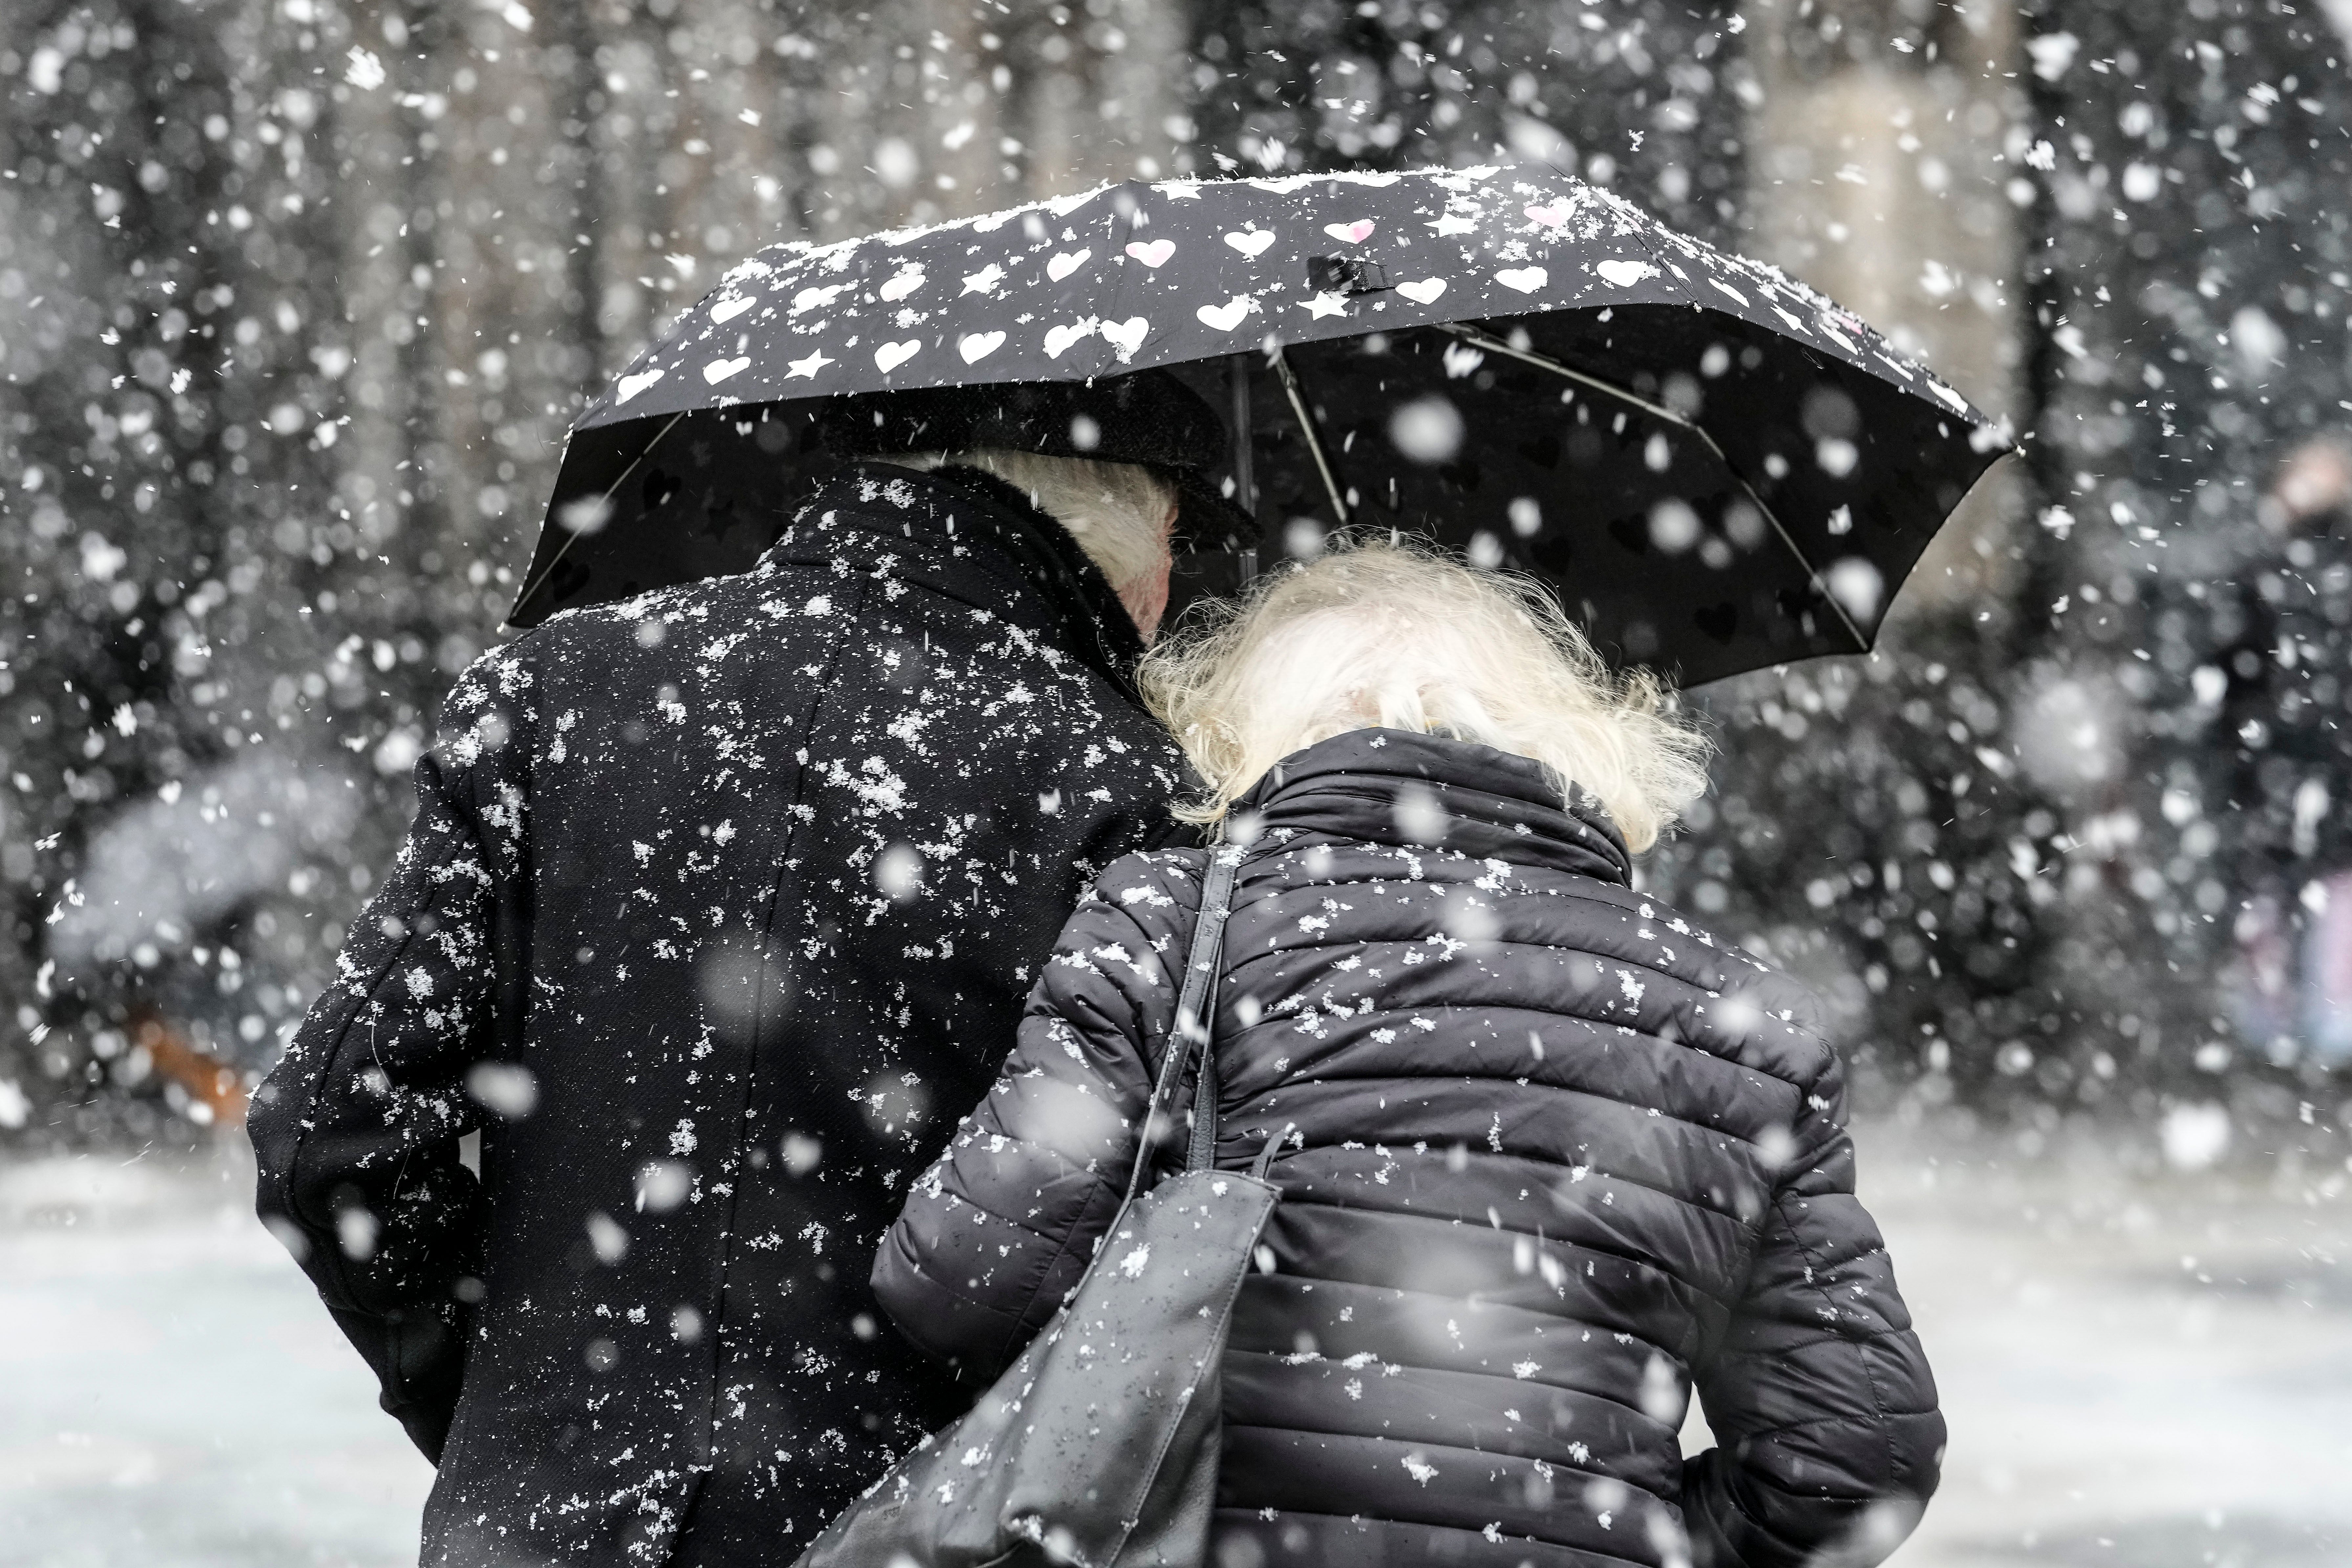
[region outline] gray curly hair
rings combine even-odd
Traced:
[[[1318,560],[1270,573],[1239,601],[1198,610],[1147,656],[1137,674],[1145,702],[1183,745],[1206,784],[1205,797],[1179,810],[1193,823],[1216,824],[1255,781],[1282,758],[1334,735],[1370,726],[1445,733],[1539,761],[1565,796],[1571,784],[1599,799],[1634,851],[1649,848],[1706,785],[1708,742],[1650,672],[1612,673],[1545,588],[1529,579],[1471,569],[1425,545],[1382,536],[1339,539]]]

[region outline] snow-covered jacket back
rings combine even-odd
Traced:
[[[1293,1130],[1272,1172],[1284,1195],[1236,1313],[1225,1366],[1219,1563],[1674,1564],[1795,1568],[1838,1541],[1863,1564],[1894,1549],[1935,1487],[1944,1433],[1932,1383],[1874,1226],[1854,1197],[1841,1069],[1805,990],[1629,888],[1622,840],[1598,812],[1563,809],[1536,763],[1480,746],[1391,730],[1342,734],[1288,759],[1240,805],[1256,832],[1236,880],[1216,1020],[1221,1166],[1244,1165],[1270,1136]],[[876,1293],[908,1336],[976,1376],[992,1375],[1053,1314],[1116,1211],[1198,901],[1204,851],[1132,856],[1106,871],[1064,931],[997,1084],[914,1188],[875,1263]],[[1677,1436],[1695,1384],[1721,1446],[1685,1463]]]
[[[424,1524],[427,1563],[782,1561],[903,1447],[957,1410],[953,1384],[882,1326],[866,1285],[872,1247],[959,1110],[985,1091],[1069,903],[1102,866],[1161,837],[1182,761],[1126,684],[1139,645],[1108,584],[1059,528],[987,477],[857,464],[828,485],[753,572],[562,616],[475,665],[447,700],[438,745],[418,766],[419,815],[395,870],[353,926],[335,979],[256,1099],[261,1205],[383,1384],[383,1401],[440,1467]],[[459,1162],[460,1134],[482,1132],[480,1182]]]

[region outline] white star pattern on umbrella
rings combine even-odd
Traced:
[[[1346,310],[1344,296],[1327,291],[1319,293],[1308,300],[1297,302],[1298,307],[1309,310],[1311,320],[1318,320],[1328,316],[1345,316]]]
[[[824,366],[836,362],[820,350],[803,359],[788,361],[787,379],[794,377],[805,377],[814,378]]]

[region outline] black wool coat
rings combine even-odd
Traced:
[[[1598,812],[1564,809],[1537,764],[1477,745],[1372,729],[1331,739],[1289,758],[1241,804],[1256,834],[1236,879],[1216,1022],[1222,1166],[1238,1168],[1286,1127],[1267,1271],[1244,1284],[1223,1369],[1225,1431],[1217,1520],[1219,1563],[1571,1565],[1696,1562],[1712,1568],[1797,1568],[1839,1541],[1864,1564],[1894,1549],[1935,1487],[1945,1426],[1877,1230],[1855,1198],[1840,1066],[1805,990],[1629,888],[1622,840]],[[995,1086],[912,1190],[875,1264],[876,1294],[911,1340],[979,1376],[1001,1367],[1054,1312],[1116,1211],[1198,902],[1202,850],[1131,856],[1105,872],[1064,931]],[[1694,1387],[1721,1446],[1685,1463],[1676,1438]]]
[[[820,492],[754,571],[561,616],[474,665],[448,698],[437,746],[418,766],[419,815],[394,872],[352,927],[335,979],[256,1099],[260,1212],[291,1246],[438,1474],[424,1520],[426,1563],[782,1562],[897,1453],[961,1409],[953,1381],[887,1329],[866,1287],[872,1251],[905,1192],[1013,1045],[1023,1000],[1077,892],[1108,862],[1164,837],[1183,760],[1135,700],[1129,677],[1140,643],[1106,582],[1060,527],[987,476],[857,464]],[[460,1159],[467,1132],[481,1133],[478,1181]]]

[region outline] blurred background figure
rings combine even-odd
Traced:
[[[317,876],[304,862],[332,851],[360,815],[350,775],[335,769],[308,780],[279,755],[251,752],[165,784],[153,796],[112,816],[89,843],[79,885],[48,931],[47,985],[121,988],[121,1024],[92,1035],[90,1051],[127,1089],[152,1076],[168,1108],[199,1126],[235,1126],[242,1121],[249,1074],[274,1062],[284,1037],[268,1018],[310,982],[300,944],[278,942],[288,902],[299,900]]]
[[[2220,785],[2239,822],[2231,847],[2251,894],[2235,922],[2240,952],[2230,973],[2230,992],[2241,1032],[2283,1066],[2305,1054],[2333,1068],[2352,1060],[2352,814],[2345,807],[2352,784],[2352,456],[2340,437],[2321,437],[2294,449],[2256,510],[2261,529],[2246,532],[2242,568],[2208,590],[2215,626],[2236,633],[2213,663],[2193,673],[2206,692],[2219,692],[2210,731]]]

